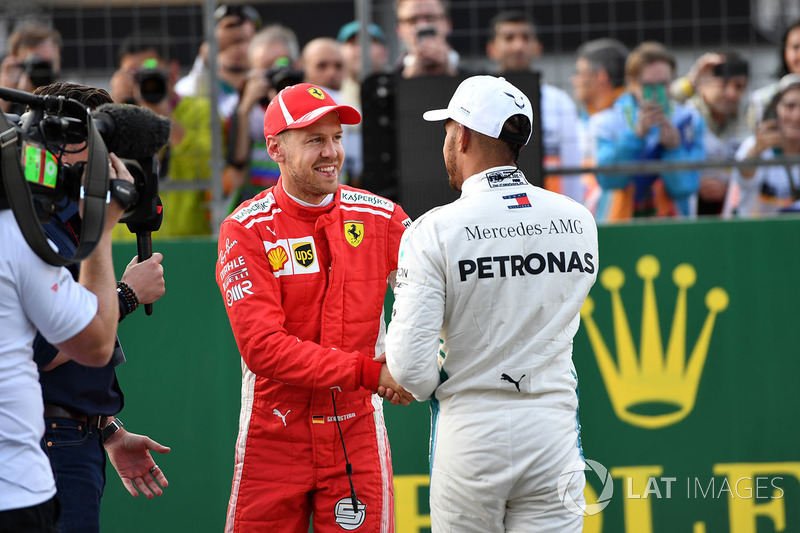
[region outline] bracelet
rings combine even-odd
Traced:
[[[117,281],[117,292],[124,302],[127,308],[127,314],[131,313],[138,307],[139,303],[138,297],[130,286],[126,283],[122,281]]]

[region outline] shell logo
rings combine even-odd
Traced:
[[[288,260],[288,256],[286,252],[283,247],[279,246],[269,251],[267,255],[270,265],[275,272],[283,269],[284,265]]]

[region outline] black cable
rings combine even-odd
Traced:
[[[334,390],[331,390],[332,401],[333,405],[334,418],[339,432],[346,463],[346,470],[351,492],[351,497],[354,513],[358,512],[357,502],[358,502],[352,479],[352,466],[348,459],[346,450],[342,431],[336,409]]]

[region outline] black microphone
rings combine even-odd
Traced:
[[[171,123],[170,119],[161,116],[146,108],[127,104],[103,104],[95,109],[92,113],[92,118],[104,141],[109,152],[115,153],[118,157],[137,160],[150,158],[168,143],[170,137]]]

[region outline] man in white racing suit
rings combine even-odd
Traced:
[[[520,149],[530,139],[532,112],[528,97],[501,77],[473,76],[459,86],[446,109],[424,113],[425,120],[445,120],[444,156],[451,186],[463,193],[455,202],[429,211],[408,228],[401,240],[393,316],[387,336],[386,358],[391,375],[419,400],[432,400],[432,414],[430,503],[433,532],[581,532],[584,517],[571,513],[562,503],[557,489],[560,472],[582,460],[578,416],[577,378],[572,361],[572,342],[579,325],[579,310],[595,280],[598,267],[597,229],[590,211],[569,198],[531,185],[515,166]],[[579,471],[567,488],[574,502],[582,504],[585,479]]]

